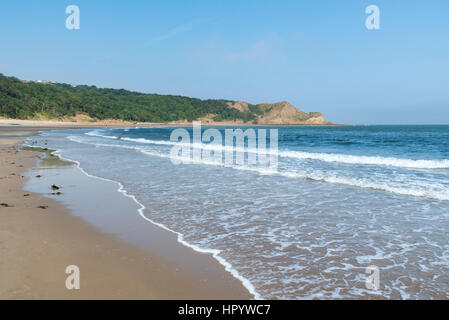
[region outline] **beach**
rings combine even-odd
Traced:
[[[440,0],[402,5],[395,1],[359,2],[312,1],[256,2],[232,1],[190,1],[115,3],[88,2],[72,3],[10,1],[2,6],[0,23],[3,27],[0,74],[0,300],[144,300],[146,309],[185,319],[240,317],[282,318],[279,312],[295,314],[306,300],[449,300],[449,91],[446,84],[449,71],[449,1]]]
[[[189,121],[174,121],[161,123],[149,122],[137,122],[109,119],[111,120],[83,121],[51,120],[28,120],[4,118],[0,117],[0,127],[2,126],[14,128],[29,127],[47,129],[80,128],[120,128],[137,127],[141,128],[162,127],[177,127],[192,126],[193,122]],[[253,127],[270,126],[293,126],[316,127],[332,127],[347,126],[342,124],[327,123],[323,124],[271,124],[256,124],[246,123],[240,120],[226,121],[217,122],[207,118],[197,120],[202,123],[203,126],[216,126],[220,127],[231,126],[241,126],[245,127],[249,126]]]
[[[0,299],[69,299],[312,299],[447,299],[448,230],[449,196],[447,187],[449,162],[448,157],[447,126],[426,126],[276,127],[278,140],[276,168],[266,163],[222,164],[223,157],[213,162],[205,151],[199,159],[191,159],[191,154],[173,154],[172,127],[38,127],[8,126],[0,130],[2,144],[0,206],[1,285]],[[70,265],[79,266],[81,274],[81,290],[67,290],[65,268]],[[380,289],[367,286],[367,268],[379,269]],[[225,156],[229,145],[213,145],[213,151]],[[201,148],[209,152],[212,146],[206,145],[192,145],[192,151]],[[177,128],[192,137],[194,128]],[[213,127],[224,137],[227,127]],[[248,154],[260,151],[249,149]],[[26,146],[20,147],[26,137]]]
[[[23,186],[32,176],[25,177],[25,173],[38,165],[39,153],[19,149],[25,137],[35,134],[49,124],[42,124],[41,128],[4,127],[0,129],[0,227],[0,299],[248,299],[252,297],[239,281],[232,276],[208,254],[200,254],[178,243],[175,236],[163,230],[154,231],[162,241],[155,245],[162,254],[143,249],[120,240],[114,235],[102,232],[79,217],[72,215],[70,209],[54,197],[43,196],[47,191],[43,190],[41,194],[24,191]],[[68,265],[77,265],[80,270],[80,290],[68,290],[65,285],[68,276],[65,272]],[[114,200],[120,206],[122,195],[117,193],[103,196],[111,199],[109,205],[114,206]],[[129,215],[138,214],[134,209],[130,207]],[[95,197],[89,200],[95,206]]]
[[[176,232],[182,243],[197,251],[211,253],[259,299],[432,299],[447,298],[447,255],[448,201],[447,176],[448,160],[447,126],[372,126],[326,127],[279,126],[275,128],[241,128],[259,133],[259,129],[277,129],[277,161],[256,163],[226,163],[226,152],[233,148],[224,138],[219,145],[210,145],[206,140],[200,157],[194,158],[194,152],[174,153],[173,128],[107,128],[67,129],[47,131],[34,139],[37,146],[48,146],[64,158],[79,162],[85,173],[107,180],[96,179],[97,183],[115,181],[115,187],[135,197],[142,207],[140,218],[153,222],[146,226],[120,214],[110,214],[107,219],[100,215],[89,214],[82,216],[103,231],[116,234],[137,246],[153,250],[145,228],[154,224]],[[381,290],[372,290],[367,287],[367,269],[371,265],[379,269]],[[46,185],[63,183],[62,174],[46,177]],[[193,138],[194,128],[186,127],[177,131]],[[227,128],[215,127],[217,136],[225,137]],[[82,192],[90,193],[108,186],[99,184]],[[79,191],[66,186],[67,197]],[[40,190],[39,184],[32,183],[27,190]],[[260,151],[248,146],[248,156]],[[222,156],[210,159],[210,149]],[[75,185],[87,185],[74,175]],[[209,128],[202,128],[202,136],[207,136]],[[191,151],[200,149],[200,144],[193,144]],[[67,169],[64,175],[71,175],[71,170]],[[88,210],[78,209],[81,214]]]

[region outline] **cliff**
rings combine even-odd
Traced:
[[[258,118],[252,122],[262,125],[296,125],[294,124],[303,125],[324,125],[328,124],[321,113],[317,112],[310,112],[308,113],[304,112],[287,102],[282,102],[271,104],[264,103],[253,106],[243,101],[238,101],[234,103],[228,103],[229,107],[239,110],[241,112],[254,112]]]

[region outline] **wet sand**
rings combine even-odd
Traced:
[[[42,195],[51,191],[43,189],[41,194],[24,191],[23,187],[27,179],[41,179],[29,174],[38,162],[39,153],[28,151],[20,151],[19,144],[23,142],[23,137],[36,133],[36,128],[0,128],[0,299],[248,299],[252,297],[239,281],[226,272],[222,266],[209,255],[198,253],[176,242],[175,235],[148,224],[149,245],[140,247],[122,239],[115,234],[108,233],[95,227],[76,213],[76,205],[67,205],[76,198],[48,196]],[[110,199],[107,205],[111,208],[122,208],[121,214],[137,215],[136,208],[131,206],[125,208],[127,198],[115,191],[102,196]],[[77,265],[80,269],[80,290],[68,290],[65,285],[67,275],[65,271],[68,265]],[[96,196],[92,195],[85,203],[96,206]],[[78,186],[77,190],[83,190],[82,186]]]

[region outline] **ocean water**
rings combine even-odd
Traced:
[[[449,126],[355,126],[351,127],[278,127],[278,164],[277,169],[242,165],[224,165],[203,160],[175,165],[171,153],[174,143],[169,137],[174,128],[147,128],[54,130],[30,139],[42,146],[57,149],[62,156],[79,162],[81,168],[90,174],[118,182],[145,207],[144,214],[146,218],[182,235],[183,241],[197,249],[214,252],[221,263],[231,266],[233,271],[258,298],[283,299],[343,298],[348,299],[426,299],[449,298]],[[379,288],[369,290],[366,286],[369,265],[379,268]],[[224,135],[225,127],[216,127]],[[227,149],[216,145],[213,150]]]

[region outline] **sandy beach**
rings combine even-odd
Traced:
[[[105,120],[89,122],[83,121],[44,120],[31,120],[11,119],[1,118],[0,116],[0,127],[3,126],[13,128],[29,127],[46,129],[57,128],[106,128],[141,127],[175,127],[192,126],[192,122],[184,121],[177,121],[160,123],[140,122],[134,122],[118,120]],[[282,126],[286,127],[290,126],[321,127],[346,126],[348,125],[330,123],[322,124],[252,124],[246,123],[240,120],[215,122],[210,119],[205,118],[199,120],[203,126],[243,126],[256,127],[273,126],[277,127]]]
[[[104,233],[73,214],[60,201],[22,190],[26,179],[25,172],[37,165],[38,152],[22,151],[19,146],[25,137],[36,133],[37,129],[18,127],[0,128],[0,271],[0,299],[248,299],[252,297],[239,281],[226,272],[223,267],[209,255],[196,253],[192,250],[177,243],[174,236],[161,230],[153,231],[164,234],[158,238],[164,240],[157,244],[159,250],[164,247],[168,253],[163,255],[136,247],[118,239],[114,235]],[[65,285],[67,276],[65,272],[67,265],[78,265],[81,273],[81,290],[68,290]],[[186,261],[186,268],[183,268],[182,258]],[[50,125],[41,123],[43,127]]]
[[[162,125],[166,125],[167,124],[133,122],[117,120],[105,120],[92,122],[82,121],[74,121],[52,120],[30,120],[12,119],[4,118],[0,117],[0,126],[15,128],[24,128],[35,127],[51,129],[52,128],[81,128],[104,127],[128,127],[133,126],[146,127],[150,127]]]

